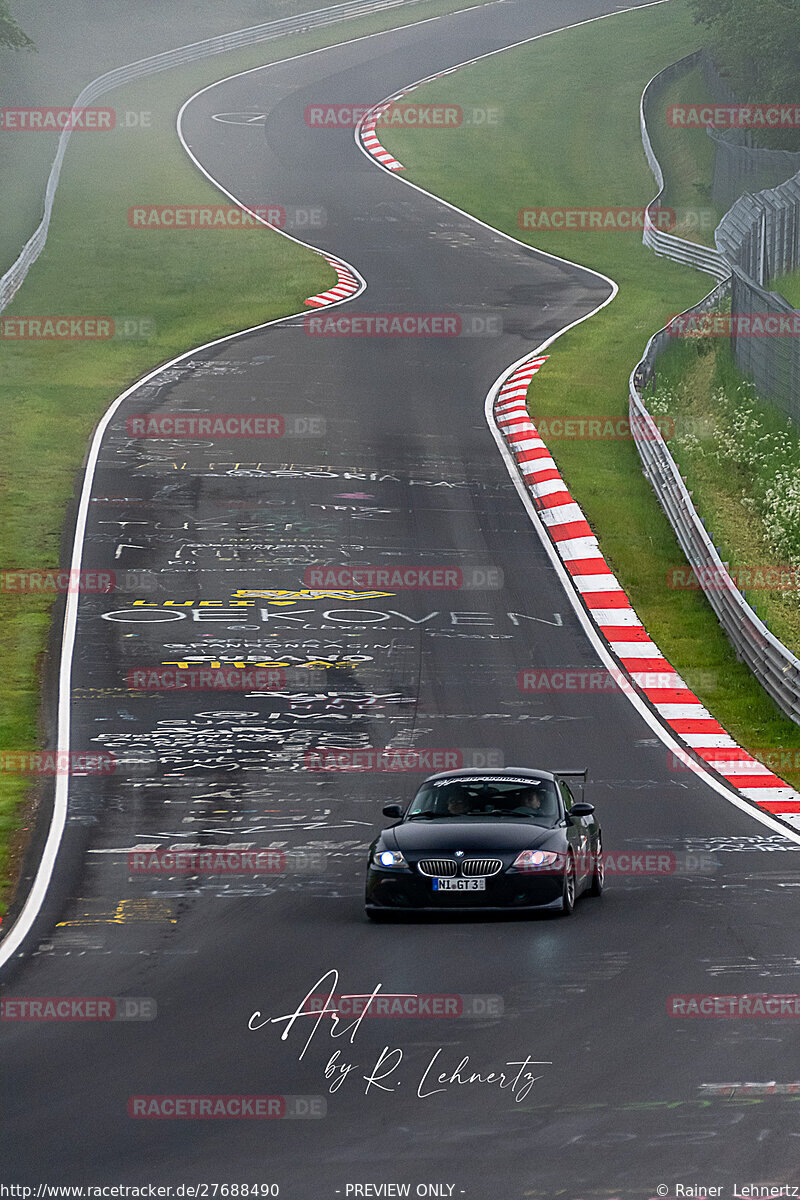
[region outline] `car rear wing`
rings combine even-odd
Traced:
[[[584,797],[584,793],[588,775],[588,767],[581,770],[577,769],[563,769],[561,770],[553,769],[552,773],[557,780],[562,778],[567,780],[580,779],[581,783],[581,793],[580,800],[583,801]]]

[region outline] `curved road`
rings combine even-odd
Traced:
[[[86,540],[86,566],[156,572],[157,589],[132,598],[82,597],[73,670],[73,746],[109,749],[120,761],[114,776],[72,780],[68,826],[47,905],[3,996],[151,997],[158,1006],[154,1021],[3,1023],[2,1174],[17,1183],[279,1183],[281,1196],[322,1200],[366,1183],[439,1184],[452,1196],[652,1196],[658,1184],[720,1185],[793,1180],[797,1136],[793,1096],[730,1098],[708,1092],[708,1083],[795,1080],[790,1021],[680,1020],[666,1015],[669,995],[795,990],[798,899],[790,871],[794,846],[727,803],[696,777],[669,769],[665,751],[622,694],[524,694],[516,684],[522,668],[598,665],[520,502],[483,417],[483,399],[500,370],[608,296],[597,276],[513,245],[379,171],[356,148],[351,130],[310,130],[302,118],[309,103],[375,103],[395,89],[466,58],[610,10],[602,0],[506,1],[248,73],[201,93],[186,109],[183,134],[206,170],[243,202],[325,210],[326,226],[304,236],[356,266],[369,287],[338,314],[431,313],[503,317],[501,336],[390,338],[310,336],[300,317],[199,352],[126,399],[102,441]],[[456,748],[468,763],[588,765],[608,850],[675,853],[676,873],[613,878],[603,901],[582,900],[572,919],[445,918],[372,927],[361,911],[365,848],[380,825],[380,803],[406,797],[417,775],[313,773],[304,756],[327,746]],[[247,1029],[252,1012],[283,1016],[333,968],[341,991],[494,997],[487,1009],[455,1018],[372,1018],[336,1041],[322,1025],[302,1052],[311,1024]],[[480,585],[482,569],[501,571],[504,586],[331,599],[269,595],[303,588],[307,568],[353,560],[376,565],[460,565]],[[325,422],[325,436],[195,442],[137,441],[126,434],[126,417],[140,413],[285,413]],[[333,663],[278,690],[216,694],[129,691],[125,672],[170,662]],[[135,1120],[127,1115],[132,1095],[262,1094],[324,1098],[327,1115],[305,1120]],[[283,875],[190,877],[131,872],[133,847],[270,847],[291,852]],[[436,1072],[495,1071],[527,1059],[543,1063],[530,1090],[454,1080],[422,1098],[417,1088],[437,1050]],[[396,1055],[380,1090],[364,1081],[385,1048]],[[331,1093],[324,1067],[338,1050],[337,1065],[358,1064]],[[263,113],[257,125],[220,124],[214,113]]]

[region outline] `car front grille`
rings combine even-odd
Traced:
[[[421,874],[431,877],[455,877],[460,872],[463,877],[487,877],[498,873],[502,868],[502,861],[498,859],[480,858],[463,859],[459,864],[455,859],[443,858],[423,859],[418,862],[418,868]]]
[[[418,862],[418,868],[421,874],[432,877],[446,877],[455,876],[457,872],[457,865],[454,859],[423,859]]]
[[[475,858],[462,860],[461,869],[463,875],[469,877],[484,877],[496,874],[502,869],[502,861],[498,859],[484,859]]]

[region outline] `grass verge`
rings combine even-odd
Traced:
[[[5,104],[22,107],[69,106],[86,84],[104,72],[154,54],[223,33],[325,7],[326,0],[239,0],[223,7],[213,0],[174,0],[168,5],[150,5],[157,21],[139,12],[132,22],[130,5],[123,0],[105,0],[87,28],[88,9],[83,0],[61,0],[56,18],[51,0],[28,0],[20,20],[36,41],[36,52],[14,51],[0,47],[0,76]],[[4,217],[0,226],[0,274],[9,267],[40,221],[46,180],[57,146],[57,136],[48,132],[0,131],[0,200]],[[295,48],[309,49],[466,7],[466,0],[425,0],[402,9],[366,18],[348,19],[330,28],[290,39],[285,37],[243,51],[216,56],[198,67],[198,75],[183,75],[209,83],[223,72],[219,64],[240,62],[242,68],[290,55]],[[120,121],[127,119],[128,110],[121,89],[100,97],[94,105],[117,108]],[[143,109],[129,111],[134,118],[140,113],[157,120],[163,114],[152,110],[148,94],[142,95]],[[71,141],[70,156],[85,134],[79,133]]]
[[[427,139],[395,129],[381,139],[406,167],[408,178],[493,225],[537,247],[611,275],[621,288],[614,302],[585,324],[562,336],[552,348],[550,361],[532,382],[527,402],[533,418],[573,416],[626,417],[628,376],[651,333],[710,289],[709,277],[652,255],[633,232],[528,233],[518,225],[518,211],[527,206],[643,205],[655,190],[641,145],[637,118],[640,93],[653,74],[697,47],[699,36],[683,0],[625,14],[551,36],[474,65],[416,91],[415,99],[468,106],[487,94],[502,98],[504,121],[494,129],[459,128],[439,131]],[[671,570],[686,563],[671,528],[644,477],[633,441],[550,441],[549,446],[569,486],[600,539],[601,546],[653,638],[707,706],[739,742],[756,754],[765,747],[800,748],[800,729],[785,717],[734,653],[702,593],[670,589]],[[800,770],[782,772],[794,784],[800,784]]]
[[[794,308],[800,308],[800,268],[791,273],[771,282],[770,286],[772,290],[778,291]]]
[[[721,558],[740,579],[747,600],[770,630],[796,654],[800,651],[800,605],[796,580],[800,573],[800,533],[800,523],[775,474],[782,468],[787,476],[797,476],[800,459],[800,438],[789,421],[772,406],[756,399],[753,387],[740,374],[726,340],[707,338],[671,346],[659,357],[656,395],[647,398],[650,411],[673,419],[675,432],[669,447],[693,496],[696,509],[710,531]],[[764,498],[770,491],[781,498],[779,516]],[[771,584],[782,575],[788,585],[783,592]],[[748,577],[756,586],[746,588]]]
[[[714,164],[714,144],[703,129],[672,127],[667,123],[667,109],[673,105],[695,106],[714,102],[704,83],[701,69],[696,67],[668,85],[654,103],[648,126],[653,149],[662,167],[667,187],[665,204],[676,211],[677,223],[669,233],[714,248],[714,230],[724,214],[723,210],[713,202],[711,192]]]
[[[176,137],[175,120],[183,100],[207,83],[250,67],[465,7],[464,1],[436,0],[305,35],[282,39],[155,76],[112,92],[104,102],[120,110],[152,114],[148,130],[117,130],[98,136],[73,136],[66,156],[47,245],[4,317],[53,315],[129,317],[147,337],[89,342],[0,341],[3,360],[0,403],[7,417],[0,445],[0,569],[56,567],[65,515],[92,429],[115,396],[148,369],[208,340],[303,309],[303,299],[332,285],[336,276],[322,258],[267,229],[154,231],[129,228],[126,212],[133,204],[213,204],[225,200],[192,166]],[[51,602],[44,596],[14,596],[0,591],[0,646],[6,666],[0,681],[0,745],[7,751],[31,752],[40,742],[37,720]],[[5,911],[20,857],[22,813],[30,824],[31,779],[0,770],[0,916]]]

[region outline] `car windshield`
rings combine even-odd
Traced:
[[[551,780],[530,778],[462,778],[436,780],[426,783],[417,794],[406,815],[406,819],[470,818],[491,816],[533,820],[542,824],[553,825],[558,817],[558,804],[555,785]]]

